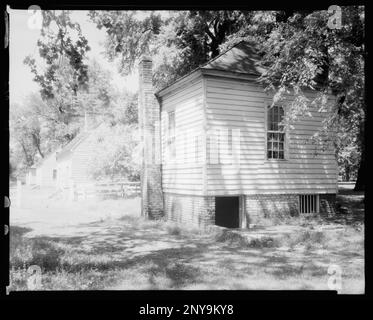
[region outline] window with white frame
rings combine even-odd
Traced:
[[[167,139],[167,143],[168,155],[170,159],[171,159],[175,158],[176,154],[175,139],[175,113],[174,111],[170,111],[169,113],[168,111],[168,122]]]
[[[285,132],[284,127],[282,123],[284,116],[284,110],[282,106],[278,106],[268,106],[267,109],[267,159],[278,159],[282,160],[285,159]]]

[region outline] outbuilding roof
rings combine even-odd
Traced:
[[[71,155],[76,148],[84,141],[96,130],[104,123],[99,123],[92,127],[90,130],[81,132],[74,138],[68,143],[58,152],[56,157],[57,161],[67,156]]]
[[[257,45],[253,42],[249,41],[241,41],[232,47],[206,63],[193,70],[184,76],[178,79],[174,82],[158,91],[156,94],[161,94],[166,89],[174,85],[194,73],[201,70],[211,70],[250,75],[259,77],[265,70],[261,65],[261,58],[258,51]]]
[[[50,157],[55,156],[56,152],[57,151],[53,151],[51,152],[45,156],[43,157],[45,158],[40,158],[34,163],[35,164],[31,166],[30,169],[36,169],[42,166]]]
[[[85,139],[89,136],[90,132],[81,132],[72,140],[63,147],[60,152],[57,153],[57,160],[58,160],[72,153]]]
[[[261,59],[256,45],[254,42],[242,41],[237,44],[228,50],[224,52],[200,67],[202,69],[208,69],[226,71],[260,76],[264,70],[260,65]]]

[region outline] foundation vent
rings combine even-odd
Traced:
[[[299,195],[299,212],[302,214],[315,213],[319,213],[319,195],[313,195],[308,194],[304,195]]]

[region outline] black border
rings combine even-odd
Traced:
[[[9,282],[9,236],[2,237],[1,282],[2,298],[11,301],[29,300],[31,303],[40,300],[51,301],[60,300],[93,300],[120,301],[130,305],[130,309],[126,309],[125,313],[126,317],[130,315],[138,315],[138,308],[147,304],[156,305],[171,305],[180,307],[184,304],[234,304],[236,312],[234,317],[225,317],[228,319],[235,318],[239,315],[252,315],[251,310],[255,308],[255,303],[261,301],[269,301],[279,300],[283,302],[290,300],[301,302],[307,300],[317,300],[338,301],[342,302],[348,300],[357,301],[371,299],[368,283],[368,267],[370,263],[368,257],[368,245],[370,236],[367,231],[369,214],[365,215],[365,266],[366,288],[364,295],[339,295],[335,292],[327,291],[181,291],[64,291],[52,291],[12,292],[7,296],[5,287]],[[13,9],[26,9],[31,5],[39,5],[42,9],[101,10],[124,10],[128,9],[145,10],[168,10],[205,9],[214,10],[245,9],[249,10],[324,9],[333,4],[342,5],[365,5],[363,1],[324,1],[318,4],[314,1],[300,2],[292,4],[286,4],[282,1],[271,4],[260,1],[242,1],[232,0],[224,4],[214,1],[191,1],[187,4],[177,1],[160,1],[156,4],[145,1],[111,1],[107,4],[90,1],[79,0],[78,2],[70,1],[59,2],[53,1],[39,1],[35,3],[27,1],[8,1],[8,5]],[[1,173],[1,183],[3,194],[9,197],[9,132],[8,128],[9,120],[9,96],[8,91],[9,69],[9,50],[2,45],[2,67],[1,71],[2,83],[2,110],[1,125],[2,131],[1,138],[3,163]],[[4,207],[2,216],[3,224],[9,225],[9,209]],[[1,26],[1,38],[3,42],[7,26],[4,17]],[[369,19],[366,19],[366,38],[368,41]],[[6,12],[6,4],[1,6],[3,13]],[[368,132],[368,114],[367,116],[366,139]],[[370,212],[366,202],[366,213]],[[368,89],[368,80],[365,85]],[[369,195],[364,198],[369,200]],[[196,315],[197,319],[202,317]],[[265,313],[270,310],[264,310]]]

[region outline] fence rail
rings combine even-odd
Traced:
[[[355,185],[356,183],[356,181],[338,181],[338,185]]]
[[[73,192],[75,200],[90,198],[99,196],[108,197],[121,197],[123,198],[140,195],[140,182],[120,181],[115,182],[111,181],[109,182],[101,182],[91,183],[76,185]]]

